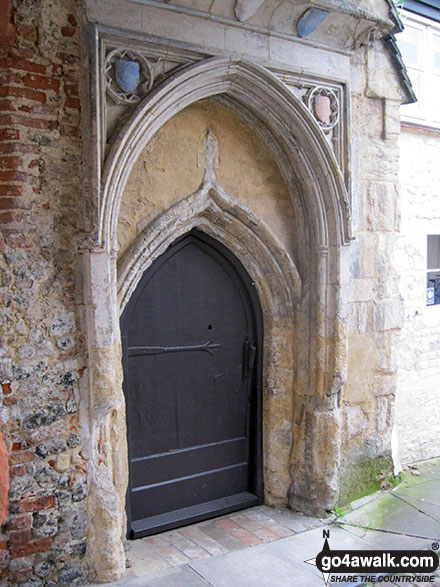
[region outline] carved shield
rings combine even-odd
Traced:
[[[314,100],[314,112],[316,116],[321,122],[326,123],[329,121],[331,113],[331,102],[329,97],[322,95],[317,95]]]
[[[140,78],[140,67],[138,62],[134,61],[129,61],[121,59],[117,59],[115,62],[115,78],[118,85],[124,92],[134,92],[139,84]]]

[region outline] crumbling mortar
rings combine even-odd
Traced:
[[[14,3],[19,47],[34,50],[32,61],[48,68],[58,67],[57,73],[62,79],[59,96],[50,90],[46,91],[47,107],[37,107],[31,116],[45,117],[58,123],[51,129],[34,131],[20,127],[21,143],[29,146],[30,152],[22,154],[22,165],[36,181],[23,188],[23,195],[31,206],[23,212],[23,222],[18,228],[4,228],[5,243],[2,251],[5,282],[12,293],[3,326],[11,354],[1,360],[10,359],[10,365],[2,379],[9,388],[1,395],[3,406],[1,412],[12,461],[12,486],[11,521],[24,515],[15,513],[28,498],[28,492],[37,497],[56,497],[52,507],[37,510],[33,515],[32,535],[37,539],[52,540],[57,549],[59,529],[66,507],[70,508],[69,516],[75,516],[76,536],[66,535],[62,559],[51,560],[50,551],[4,561],[8,567],[10,579],[26,576],[26,581],[71,584],[84,583],[84,546],[80,539],[84,535],[85,513],[83,506],[86,496],[84,489],[85,469],[79,441],[77,411],[80,368],[84,363],[81,338],[76,335],[76,310],[73,297],[72,257],[66,262],[65,252],[57,259],[56,252],[73,239],[79,227],[78,212],[73,202],[68,203],[67,194],[79,190],[79,163],[81,158],[77,137],[61,136],[62,125],[78,126],[78,113],[66,109],[67,87],[79,78],[76,64],[62,64],[61,52],[77,51],[76,31],[74,41],[62,41],[51,46],[46,42],[55,29],[43,22],[39,2],[18,1]],[[49,331],[50,321],[67,310],[73,312],[73,332],[52,336]],[[62,1],[53,3],[55,18],[65,13],[65,5],[71,8],[67,13],[76,11],[76,3]],[[29,41],[20,36],[26,26],[37,27],[38,33]],[[52,228],[58,231],[45,248],[43,240]],[[59,444],[48,447],[46,456],[42,457],[47,436]],[[54,175],[52,160],[61,161],[58,177]],[[16,101],[26,110],[30,103],[25,97]],[[53,221],[58,215],[61,234]],[[63,175],[73,179],[60,184]],[[50,261],[49,254],[55,253],[55,262]],[[34,312],[37,303],[43,312]],[[63,3],[62,11],[54,7]],[[35,575],[31,570],[35,558]],[[36,253],[41,244],[43,251]],[[19,445],[20,451],[11,450]],[[37,146],[39,153],[33,152]]]

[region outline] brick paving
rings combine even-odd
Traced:
[[[260,506],[146,538],[127,542],[126,549],[130,565],[124,577],[108,586],[115,587],[257,587],[324,587],[322,572],[305,561],[315,558],[323,544],[323,530],[328,535],[332,550],[416,550],[432,548],[440,539],[440,458],[417,465],[418,475],[407,473],[399,487],[357,500],[344,509],[344,516],[340,519],[319,520],[296,514],[284,508],[272,508]],[[404,583],[402,577],[384,577],[396,585],[416,587],[411,575],[407,575]],[[332,585],[342,582],[348,587],[368,586],[373,585],[364,581],[355,583],[342,574]],[[424,577],[435,587],[440,587],[440,568],[431,576]]]
[[[272,508],[265,505],[252,508],[156,535],[133,541],[127,541],[125,545],[128,564],[126,577],[150,575],[170,568],[236,551],[254,547],[260,544],[274,541],[324,525],[324,521],[294,513],[284,508]]]

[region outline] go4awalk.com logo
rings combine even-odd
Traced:
[[[436,553],[428,550],[331,550],[328,541],[330,530],[323,530],[323,537],[325,541],[322,551],[313,559],[304,562],[316,566],[322,573],[326,586],[329,581],[333,584],[341,583],[362,584],[366,582],[373,583],[385,583],[434,584],[435,579],[433,575],[439,565],[439,558]],[[432,548],[435,552],[439,547],[438,543],[433,543]]]

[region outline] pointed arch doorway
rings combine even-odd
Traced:
[[[197,230],[193,230],[172,244],[145,272],[121,316],[121,325],[129,455],[129,485],[127,495],[128,537],[136,538],[261,503],[263,495],[261,452],[261,408],[262,314],[254,284],[242,265],[230,251],[216,240]]]
[[[333,507],[338,485],[342,421],[336,399],[345,383],[347,368],[347,336],[342,308],[346,308],[346,249],[351,237],[350,205],[343,178],[326,138],[300,99],[266,68],[241,60],[211,57],[179,69],[149,93],[114,137],[103,167],[98,166],[89,186],[95,186],[98,178],[102,189],[89,189],[93,213],[90,231],[81,251],[84,274],[84,329],[87,334],[88,362],[85,380],[87,418],[82,418],[90,451],[89,542],[90,563],[101,581],[112,581],[126,569],[121,535],[126,523],[125,508],[128,471],[125,455],[127,449],[126,422],[121,373],[119,317],[137,286],[139,277],[176,237],[198,226],[232,250],[255,281],[264,317],[264,500],[270,504],[290,504],[304,513],[320,514]],[[293,256],[278,238],[278,231],[243,203],[229,196],[219,185],[204,185],[202,190],[165,205],[156,216],[144,216],[133,244],[117,258],[120,207],[131,171],[144,148],[167,121],[190,104],[215,95],[263,132],[289,186],[292,197],[298,193],[296,227],[300,245]],[[98,148],[98,128],[90,143]]]

